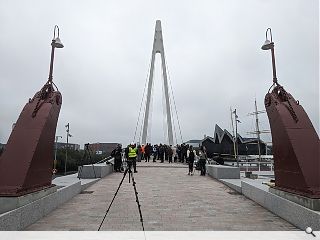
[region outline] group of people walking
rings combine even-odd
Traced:
[[[193,175],[194,171],[194,164],[196,157],[198,158],[197,165],[197,169],[201,171],[201,175],[205,176],[206,170],[205,164],[206,166],[207,157],[205,147],[201,146],[197,152],[191,145],[184,144],[173,146],[172,145],[160,144],[151,145],[150,143],[139,145],[134,144],[136,143],[132,143],[124,149],[124,156],[127,161],[127,163],[130,168],[133,167],[134,172],[137,173],[136,166],[136,161],[142,161],[149,162],[152,157],[152,161],[155,162],[159,159],[162,164],[165,160],[170,163],[175,162],[188,163],[189,167],[188,175]],[[111,156],[114,157],[114,169],[117,173],[122,171],[122,154],[123,150],[120,144],[118,144],[117,148],[112,151]]]
[[[198,153],[194,150],[192,146],[191,145],[187,151],[187,161],[189,166],[189,170],[188,175],[193,175],[194,173],[194,165],[195,157],[198,156],[198,160],[197,165],[198,170],[200,170],[200,175],[205,176],[206,172],[206,165],[207,157],[205,149],[202,145],[198,151]]]

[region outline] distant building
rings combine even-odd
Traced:
[[[80,145],[78,144],[68,143],[68,145],[69,149],[76,150],[80,150]],[[67,145],[67,143],[59,142],[57,142],[57,149],[66,149]]]
[[[119,143],[90,143],[89,145],[91,150],[95,153],[98,154],[105,154],[110,155],[113,149],[114,150],[116,148]],[[85,145],[84,148],[85,150]]]
[[[190,140],[184,143],[186,144],[193,147],[194,148],[199,148],[201,145],[202,140]]]
[[[206,147],[207,153],[210,158],[215,154],[219,153],[224,154],[234,155],[233,136],[226,129],[222,130],[216,123],[215,127],[214,138],[208,136],[201,141],[201,144]],[[239,134],[237,134],[238,153],[240,155],[258,155],[258,138],[244,138]],[[270,154],[272,153],[266,143],[264,143],[260,138],[260,149],[261,155]]]

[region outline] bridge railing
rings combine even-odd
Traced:
[[[239,160],[239,165],[241,170],[244,171],[274,171],[274,162],[273,158],[269,156],[264,158],[263,158],[260,162],[258,157],[249,156],[242,156]],[[226,160],[225,162],[224,160],[224,165],[235,166],[237,166],[237,162],[233,160]],[[209,164],[220,164],[213,159],[209,158],[207,162]]]
[[[114,164],[114,158],[110,156],[107,157],[95,163],[96,164],[104,163],[109,164]]]
[[[239,161],[239,165],[241,170],[244,171],[242,170],[250,171],[248,170],[261,171],[274,171],[274,162],[273,160],[265,161],[260,161],[256,160],[248,161],[242,160],[244,161]],[[235,166],[238,164],[235,162],[227,162],[224,164],[229,165]]]

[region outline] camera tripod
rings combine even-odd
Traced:
[[[94,165],[92,162],[92,151],[90,147],[90,144],[88,143],[86,144],[85,145],[85,150],[82,160],[81,165],[79,169],[78,176],[79,181],[81,178],[83,167],[83,162],[85,161],[91,163],[94,175],[94,178],[96,178],[96,174],[95,170]]]
[[[140,217],[140,220],[142,227],[143,232],[145,232],[144,227],[143,218],[141,210],[141,206],[139,202],[137,189],[136,188],[136,183],[134,179],[133,173],[131,169],[132,167],[132,161],[127,161],[127,167],[122,178],[118,187],[108,208],[100,225],[98,229],[99,232],[105,219],[115,199],[116,195],[117,195],[124,180],[128,172],[129,176],[129,184],[131,179],[132,180],[132,184],[134,189],[135,195]]]

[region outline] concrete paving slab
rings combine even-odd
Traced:
[[[208,176],[202,176],[197,172],[192,176],[187,175],[188,169],[184,167],[160,167],[158,162],[153,168],[150,163],[138,163],[138,173],[134,175],[146,231],[183,231],[193,230],[198,231],[221,230],[281,230],[285,231],[296,230],[294,226],[268,211],[257,204]],[[28,227],[27,230],[97,230],[119,184],[124,174],[115,173],[107,176],[87,189],[87,193],[79,194],[34,224]],[[142,230],[141,224],[139,220],[139,213],[132,184],[128,182],[128,177],[126,177],[104,222],[101,230],[138,231]],[[149,164],[149,167],[141,167],[145,164]]]

